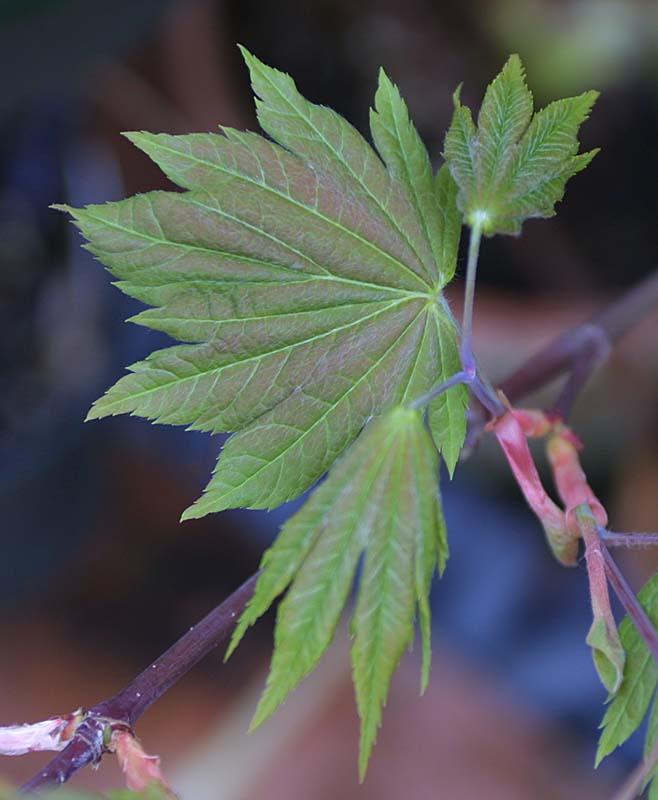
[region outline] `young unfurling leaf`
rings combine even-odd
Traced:
[[[383,75],[372,125],[390,172],[359,133],[335,112],[304,100],[290,77],[265,65],[244,51],[255,90],[260,124],[277,141],[229,129],[220,134],[174,136],[139,133],[128,135],[186,192],[152,192],[117,202],[70,211],[89,243],[89,248],[111,269],[123,291],[152,306],[132,319],[187,343],[156,352],[137,364],[92,407],[90,418],[126,413],[209,432],[236,431],[225,447],[205,493],[184,515],[185,519],[232,507],[271,508],[295,497],[315,483],[358,434],[367,420],[390,405],[422,393],[457,362],[457,327],[439,290],[454,273],[459,232],[454,185],[445,172],[435,181],[428,166],[429,160],[397,91]],[[466,391],[459,385],[431,403],[430,416],[433,433],[452,472],[464,438]]]
[[[533,97],[526,85],[523,66],[518,56],[513,54],[487,90],[475,126],[470,109],[461,104],[459,89],[454,96],[455,108],[452,123],[445,138],[444,155],[459,189],[458,203],[468,225],[478,224],[487,236],[497,233],[518,234],[524,220],[533,217],[549,217],[555,215],[554,206],[563,196],[567,180],[585,168],[598,151],[594,150],[578,155],[578,130],[587,117],[599,93],[592,91],[586,92],[579,96],[555,101],[533,116]]]
[[[376,736],[392,675],[403,652],[412,639],[414,615],[419,608],[424,655],[422,686],[426,685],[430,655],[429,585],[438,566],[442,571],[448,554],[438,488],[438,457],[431,438],[424,425],[421,412],[398,407],[371,423],[343,458],[334,465],[328,477],[302,509],[285,524],[277,541],[263,558],[262,572],[254,595],[234,635],[231,650],[250,626],[290,584],[277,616],[274,653],[267,686],[252,724],[258,725],[271,714],[306,675],[311,672],[330,643],[351,588],[359,558],[365,553],[357,603],[352,622],[354,638],[352,657],[358,709],[362,724],[360,770],[363,777]]]

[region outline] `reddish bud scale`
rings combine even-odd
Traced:
[[[558,426],[548,440],[547,447],[547,454],[552,467],[556,486],[566,509],[566,518],[569,531],[575,535],[580,535],[580,527],[578,521],[575,517],[575,509],[587,503],[598,524],[602,527],[606,527],[608,519],[606,511],[587,482],[586,476],[581,465],[574,437],[566,426]]]
[[[509,412],[517,421],[526,437],[535,438],[539,438],[548,435],[553,429],[553,423],[543,411],[535,409],[514,409],[510,408]]]
[[[623,677],[625,654],[619,638],[616,622],[611,609],[603,548],[597,527],[598,520],[593,513],[594,509],[585,502],[571,509],[573,522],[576,524],[585,544],[585,554],[593,619],[586,641],[591,647],[595,665],[603,683],[610,693],[614,694],[619,688]]]
[[[160,768],[160,757],[146,754],[140,743],[130,731],[121,729],[113,731],[111,747],[115,752],[121,768],[125,775],[128,789],[139,792],[144,791],[154,785],[162,789],[166,795],[172,798],[176,797],[164,777]]]
[[[563,564],[569,566],[576,564],[578,540],[567,528],[564,514],[547,494],[542,484],[529,448],[523,424],[531,430],[543,430],[544,422],[537,415],[510,410],[488,426],[495,434],[503,450],[517,482],[522,491],[527,502],[542,524],[549,544],[555,556]]]

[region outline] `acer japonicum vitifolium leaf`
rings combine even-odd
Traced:
[[[375,150],[354,127],[332,110],[305,100],[289,76],[267,66],[243,49],[255,93],[259,123],[269,138],[224,127],[219,133],[178,136],[142,132],[127,134],[184,192],[150,192],[116,202],[68,210],[88,242],[87,247],[110,269],[122,291],[150,306],[131,321],[166,333],[179,342],[137,363],[90,409],[90,420],[124,412],[209,433],[232,432],[202,497],[183,514],[184,520],[233,507],[272,508],[303,493],[329,470],[329,475],[302,509],[284,525],[275,544],[265,553],[256,590],[231,643],[229,655],[249,627],[285,592],[278,613],[272,669],[253,724],[263,721],[314,666],[331,641],[361,558],[364,566],[352,622],[354,682],[362,725],[360,771],[363,777],[380,723],[392,673],[412,638],[417,614],[423,647],[422,686],[427,685],[430,660],[429,588],[435,571],[443,569],[448,551],[438,485],[439,451],[452,474],[465,438],[467,391],[459,384],[431,400],[427,409],[414,410],[409,404],[461,370],[457,326],[441,291],[455,274],[462,220],[487,201],[487,231],[517,229],[522,216],[543,214],[567,177],[583,165],[563,137],[586,113],[584,102],[557,122],[529,122],[528,99],[520,68],[513,59],[487,92],[477,131],[459,103],[445,146],[446,163],[435,172],[397,87],[381,72],[370,121]],[[540,164],[550,165],[550,177],[542,180]]]
[[[204,496],[184,514],[186,518],[234,507],[271,508],[293,498],[311,486],[356,437],[368,419],[390,406],[422,393],[458,364],[457,328],[439,289],[454,272],[460,219],[446,173],[424,185],[438,198],[424,203],[431,208],[443,202],[442,213],[422,221],[415,201],[354,128],[330,109],[311,104],[298,94],[291,79],[246,55],[257,94],[260,124],[280,145],[255,134],[224,129],[223,133],[180,136],[129,134],[129,138],[151,156],[170,178],[189,191],[182,193],[156,192],[71,212],[93,251],[111,269],[123,291],[155,307],[133,319],[188,343],[156,352],[137,365],[92,407],[91,419],[124,412],[209,432],[238,431],[226,444]],[[456,387],[431,405],[432,432],[452,471],[465,434],[465,389]],[[388,127],[408,112],[395,92],[388,108],[376,116]],[[431,246],[444,242],[438,262]],[[391,146],[386,159],[400,166]],[[412,141],[428,160],[418,136]],[[416,161],[406,167],[412,181]]]
[[[534,217],[549,217],[555,214],[554,206],[563,196],[567,180],[587,166],[599,150],[593,150],[579,155],[578,130],[587,117],[599,94],[593,90],[574,97],[555,101],[533,115],[533,97],[526,85],[523,66],[518,56],[513,54],[486,92],[475,125],[470,109],[460,102],[460,88],[455,92],[453,120],[445,138],[444,153],[451,172],[459,187],[458,203],[466,222],[472,227],[478,224],[486,235],[498,233],[519,234],[524,220]]]

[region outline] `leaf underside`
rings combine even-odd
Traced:
[[[619,628],[620,639],[626,655],[623,681],[618,691],[611,699],[601,724],[602,730],[596,756],[596,765],[623,743],[640,727],[651,705],[645,741],[645,753],[649,754],[658,738],[658,713],[657,704],[658,668],[642,637],[629,617],[625,617]],[[638,594],[638,598],[654,625],[658,627],[658,574],[649,580]],[[658,781],[652,780],[648,797],[652,800],[658,800]]]
[[[220,134],[126,134],[185,192],[151,192],[113,203],[69,210],[93,253],[110,269],[122,291],[151,306],[131,321],[167,333],[182,343],[156,352],[135,365],[91,408],[89,419],[124,413],[208,432],[235,432],[224,447],[204,495],[182,515],[185,520],[232,507],[271,508],[298,496],[317,481],[360,432],[367,420],[394,405],[414,398],[459,368],[456,324],[439,291],[454,275],[461,221],[456,205],[456,186],[445,167],[434,177],[425,151],[397,89],[382,72],[371,126],[382,160],[357,131],[334,111],[304,100],[290,77],[266,66],[244,50],[257,98],[258,121],[274,142],[253,133],[224,128]],[[466,391],[459,385],[431,403],[430,422],[435,441],[452,473],[465,435]]]
[[[534,217],[552,217],[555,213],[555,204],[563,197],[567,181],[587,166],[599,150],[579,154],[578,132],[581,125],[588,117],[598,93],[592,90],[575,97],[557,100],[533,115],[533,98],[525,82],[524,68],[518,56],[512,55],[498,76],[488,87],[475,125],[470,109],[461,103],[459,88],[455,94],[453,120],[445,138],[444,157],[459,188],[458,203],[469,225],[479,224],[486,235],[498,233],[519,234],[524,220]]]
[[[370,423],[344,457],[336,463],[325,480],[302,509],[284,525],[279,537],[263,558],[261,575],[253,597],[238,624],[227,656],[234,650],[248,628],[270,607],[278,595],[288,590],[278,609],[273,659],[267,685],[251,726],[261,724],[314,667],[330,644],[351,589],[358,563],[365,552],[358,596],[352,622],[353,643],[352,658],[354,681],[362,729],[359,767],[362,778],[375,740],[392,675],[402,654],[413,638],[415,610],[419,612],[423,650],[422,689],[427,685],[430,656],[429,586],[437,567],[442,571],[447,557],[447,544],[438,488],[438,454],[419,411],[398,407]]]

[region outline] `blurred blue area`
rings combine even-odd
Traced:
[[[123,194],[115,163],[107,152],[89,145],[76,129],[74,112],[68,107],[55,112],[36,115],[26,120],[17,144],[4,153],[2,198],[24,210],[17,226],[33,225],[35,233],[45,241],[55,228],[66,230],[61,265],[48,264],[45,276],[35,277],[35,290],[24,292],[23,303],[11,303],[12,312],[35,324],[34,354],[8,350],[2,375],[4,416],[0,430],[0,497],[7,531],[21,530],[21,536],[4,536],[4,557],[0,565],[0,594],[4,604],[16,606],[37,589],[44,590],[83,539],[97,510],[107,451],[124,442],[148,452],[151,457],[198,475],[197,494],[202,490],[225,437],[156,426],[121,417],[106,422],[83,425],[85,415],[94,400],[124,372],[125,366],[172,342],[166,335],[123,322],[141,309],[140,304],[112,287],[108,274],[84,248],[77,230],[49,205],[65,201],[74,206],[117,199]],[[303,501],[296,501],[271,512],[249,512],[244,527],[265,542],[271,539],[281,522]],[[26,405],[26,388],[32,372],[39,372],[31,404]],[[7,329],[2,341],[12,341],[12,332]]]
[[[435,583],[432,600],[434,618],[439,637],[494,673],[499,680],[541,714],[568,723],[590,737],[600,721],[600,709],[606,695],[594,672],[589,649],[584,642],[584,635],[591,623],[587,582],[583,563],[573,570],[566,570],[548,556],[542,529],[531,514],[487,494],[483,487],[465,481],[461,478],[451,485],[443,484],[444,503],[451,548],[449,567],[441,580]]]

